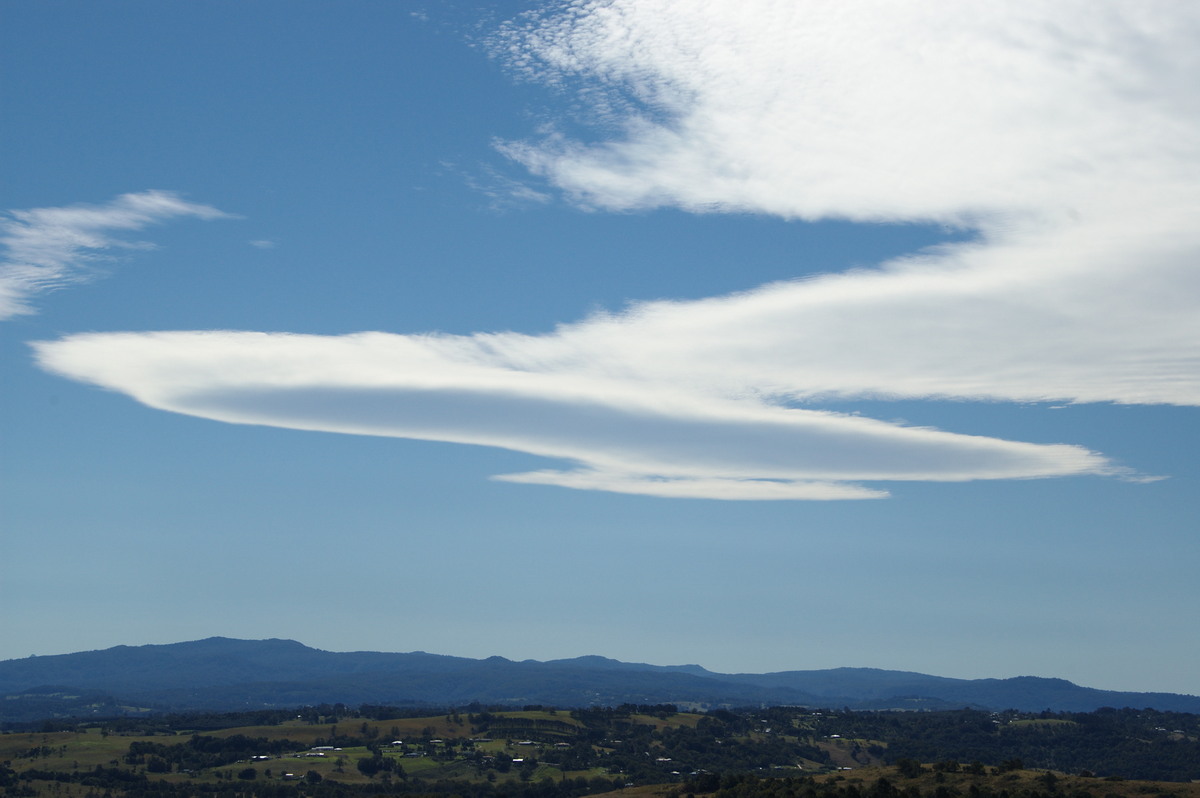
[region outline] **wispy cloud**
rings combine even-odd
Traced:
[[[942,222],[976,229],[979,240],[898,260],[873,271],[765,287],[749,294],[689,304],[656,303],[593,328],[636,327],[647,359],[670,371],[676,345],[721,362],[722,382],[788,396],[863,395],[1194,404],[1200,396],[1200,228],[1200,91],[1193,77],[1200,69],[1200,9],[1173,3],[1001,2],[971,5],[767,1],[732,4],[678,0],[581,3],[570,11],[512,24],[495,42],[517,68],[546,80],[579,80],[591,91],[623,97],[629,107],[617,139],[589,145],[556,136],[504,145],[506,151],[580,203],[619,210],[670,205],[696,211],[747,211],[791,218]]]
[[[104,252],[115,249],[144,249],[153,246],[144,242],[133,242],[112,236],[117,231],[134,231],[174,217],[187,216],[209,219],[227,216],[216,208],[188,202],[171,192],[147,191],[122,195],[105,204],[14,210],[0,217],[0,244],[5,250],[0,266],[0,319],[35,312],[29,301],[34,295],[90,279],[89,265],[104,257]]]
[[[617,134],[591,145],[551,131],[543,139],[506,144],[506,151],[582,203],[616,209],[676,206],[698,211],[750,211],[804,219],[929,220],[986,226],[1118,204],[1127,208],[1171,188],[1194,197],[1197,174],[1195,131],[1200,10],[1174,2],[988,2],[972,4],[759,0],[735,3],[682,0],[613,0],[576,4],[572,10],[515,22],[494,40],[494,49],[518,71],[586,93],[595,105],[623,109],[611,122]],[[1136,193],[1113,196],[1116,184]]]
[[[809,409],[827,397],[1200,404],[1200,91],[1195,82],[1200,11],[1179,3],[984,3],[971,5],[819,2],[616,0],[521,19],[493,43],[518,71],[586,93],[620,135],[597,144],[557,135],[503,145],[505,151],[576,203],[614,211],[669,206],[700,212],[754,212],[794,219],[845,218],[863,221],[933,221],[975,229],[976,240],[925,251],[862,271],[777,284],[701,301],[648,303],[563,326],[550,335],[402,336],[372,333],[333,338],[232,332],[83,335],[35,345],[43,368],[126,393],[153,407],[226,421],[499,446],[566,461],[573,467],[498,477],[509,481],[672,497],[743,499],[872,498],[886,493],[861,483],[1129,474],[1084,446],[1023,443],[912,427]]]

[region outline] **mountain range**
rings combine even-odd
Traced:
[[[168,645],[122,646],[97,651],[0,661],[0,721],[9,723],[69,716],[105,716],[155,711],[242,710],[294,707],[330,703],[408,706],[527,705],[577,706],[667,703],[696,708],[760,705],[796,705],[859,709],[939,709],[971,707],[995,710],[1089,711],[1106,706],[1200,713],[1200,697],[1180,694],[1107,691],[1079,686],[1063,679],[1023,676],[1001,679],[958,679],[872,668],[843,668],[752,674],[722,674],[695,665],[663,666],[624,662],[595,655],[548,661],[465,658],[424,653],[328,652],[285,639],[242,640],[217,637]]]

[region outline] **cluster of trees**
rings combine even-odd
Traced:
[[[580,727],[568,721],[546,718],[507,717],[485,713],[478,715],[469,715],[473,720],[471,724],[476,733],[489,733],[495,737],[517,737],[552,742],[579,735],[581,731]]]
[[[1030,787],[1003,787],[998,789],[987,783],[969,785],[965,793],[956,787],[942,783],[923,789],[915,784],[896,785],[885,776],[866,783],[853,783],[845,780],[817,781],[810,777],[766,778],[753,774],[730,774],[725,776],[706,775],[685,783],[680,790],[681,794],[714,793],[713,798],[1068,798],[1057,791],[1056,778],[1051,774],[1045,774]],[[1069,798],[1092,798],[1092,792],[1080,791]]]
[[[90,770],[74,770],[70,772],[33,769],[21,771],[18,775],[20,782],[45,781],[60,783],[74,783],[89,787],[101,788],[107,791],[115,789],[128,795],[130,789],[149,789],[152,783],[144,773],[138,773],[126,768],[98,766]],[[20,786],[9,790],[8,795],[19,795]]]
[[[124,758],[125,765],[144,765],[149,773],[166,773],[173,769],[177,771],[195,771],[222,766],[250,759],[254,756],[267,755],[277,756],[282,753],[298,750],[305,746],[283,739],[253,738],[238,734],[228,737],[193,735],[186,742],[168,745],[149,741],[132,741]]]
[[[393,773],[403,779],[406,775],[403,769],[393,758],[384,756],[376,751],[372,756],[362,757],[356,761],[356,767],[362,773],[370,777],[382,773]]]
[[[898,712],[834,712],[817,717],[811,724],[814,733],[877,741],[871,752],[891,764],[899,760],[981,762],[994,767],[1009,761],[1019,761],[1028,767],[1076,773],[1083,771],[1126,778],[1186,781],[1200,778],[1200,716],[1184,713],[1105,708],[1089,713],[1022,713],[1013,711],[1000,713],[975,710],[912,713]]]
[[[452,795],[461,798],[576,798],[614,790],[624,783],[620,780],[598,778],[495,783],[490,782],[393,780],[363,784],[347,784],[323,778],[315,771],[292,781],[269,781],[243,777],[236,781],[203,781],[171,782],[152,779],[125,769],[98,766],[93,770],[69,773],[28,771],[19,774],[0,766],[0,786],[10,798],[40,795],[28,784],[35,780],[78,785],[125,798],[191,798],[212,796],[218,798],[365,798],[381,795],[400,795],[415,798],[445,798]]]

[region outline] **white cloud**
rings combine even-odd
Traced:
[[[592,106],[632,109],[612,120],[619,136],[591,145],[556,136],[506,145],[510,153],[582,202],[613,209],[677,206],[699,211],[724,210],[763,212],[790,218],[841,217],[862,220],[930,220],[993,225],[1005,219],[1068,213],[1098,205],[1130,204],[1173,187],[1192,197],[1197,180],[1196,120],[1200,109],[1194,77],[1200,69],[1200,8],[1167,0],[1155,2],[996,0],[971,4],[766,0],[733,3],[690,0],[618,0],[580,3],[578,10],[507,28],[494,47],[520,70],[588,92]],[[1136,193],[1112,197],[1114,178]]]
[[[29,303],[33,295],[89,279],[86,265],[100,258],[102,252],[116,248],[147,248],[151,245],[112,237],[112,231],[133,231],[173,217],[192,216],[207,219],[225,217],[223,213],[208,206],[191,203],[170,192],[147,191],[122,195],[104,205],[84,205],[9,211],[6,218],[0,216],[0,243],[6,251],[0,263],[0,319],[35,312]]]
[[[1037,477],[1117,472],[1103,457],[1074,446],[1029,444],[897,426],[866,418],[784,407],[643,375],[620,375],[624,350],[593,367],[555,363],[537,369],[533,363],[546,343],[575,354],[572,330],[548,340],[522,336],[407,336],[373,333],[334,337],[220,331],[90,334],[35,344],[40,366],[64,376],[124,392],[152,407],[235,423],[489,445],[576,462],[576,470],[504,476],[510,481],[668,496],[710,496],[716,498],[866,498],[885,494],[852,483],[861,480],[944,480]]]
[[[1196,84],[1200,11],[1186,4],[1101,2],[941,4],[618,0],[525,19],[498,37],[495,46],[519,69],[579,92],[619,136],[593,145],[557,136],[503,145],[506,151],[580,204],[618,210],[671,206],[692,210],[766,213],[792,219],[845,218],[863,221],[933,221],[973,227],[979,238],[857,272],[779,284],[701,301],[648,303],[562,327],[550,335],[403,336],[369,333],[334,338],[233,332],[82,335],[35,345],[43,368],[128,394],[151,406],[225,421],[499,446],[567,461],[573,468],[498,477],[510,481],[663,496],[756,499],[872,498],[885,494],[863,481],[949,481],[1126,473],[1103,457],[1078,446],[1023,443],[906,426],[806,409],[825,397],[1200,404],[1200,88]]]
[[[1200,118],[1200,7],[1168,2],[989,2],[970,4],[763,0],[734,3],[685,0],[582,2],[574,10],[510,26],[495,44],[516,67],[551,81],[583,81],[583,90],[617,97],[602,106],[645,109],[622,117],[618,138],[591,145],[556,137],[504,145],[507,152],[580,202],[613,210],[671,205],[695,211],[751,211],[790,218],[944,222],[975,227],[980,240],[888,264],[879,271],[833,276],[697,303],[647,305],[622,318],[593,322],[579,334],[606,347],[608,332],[620,326],[643,343],[627,353],[637,370],[664,369],[682,380],[695,375],[689,351],[716,365],[702,381],[790,397],[861,395],[1196,404],[1200,392]]]

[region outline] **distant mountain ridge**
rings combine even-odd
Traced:
[[[492,657],[482,660],[425,653],[327,652],[288,639],[244,640],[216,637],[167,645],[119,646],[104,650],[0,661],[0,721],[21,721],[61,716],[115,714],[153,710],[238,710],[289,707],[324,703],[461,706],[473,702],[489,704],[574,706],[670,703],[702,707],[761,705],[799,705],[861,709],[937,709],[969,707],[1034,711],[1090,711],[1106,705],[1200,713],[1200,697],[1176,694],[1108,691],[1082,687],[1061,679],[1023,676],[1005,679],[959,679],[863,667],[753,674],[721,674],[696,665],[663,666],[625,662],[594,655],[543,662]]]

